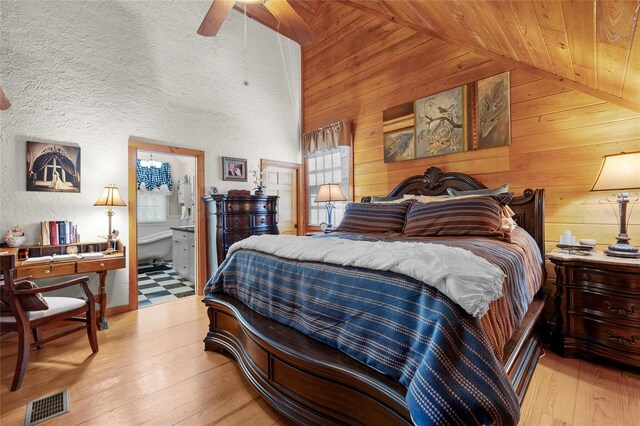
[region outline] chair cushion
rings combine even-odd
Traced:
[[[44,297],[45,300],[49,307],[49,310],[39,311],[31,311],[27,312],[28,317],[32,320],[46,317],[81,307],[88,303],[83,299],[68,297]]]
[[[27,311],[26,313],[30,321],[55,315],[59,313],[75,309],[86,305],[86,300],[68,297],[44,297],[45,300],[48,305],[48,310],[32,311]],[[0,317],[0,322],[10,323],[11,322],[15,322],[15,318],[13,317]]]
[[[48,306],[41,293],[34,293],[36,294],[20,295],[18,297],[22,306],[25,311],[36,311],[47,310]],[[9,301],[8,288],[4,284],[0,286],[0,302],[1,300],[0,308],[3,316],[12,315]],[[17,290],[23,290],[27,289],[38,288],[34,282],[30,281],[26,281],[16,284],[15,286]]]

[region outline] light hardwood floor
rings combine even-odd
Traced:
[[[282,425],[290,423],[268,406],[241,376],[235,362],[220,354],[204,352],[202,340],[207,327],[206,311],[196,296],[177,301],[150,307],[110,318],[111,329],[99,333],[100,351],[92,357],[85,334],[78,333],[47,344],[43,350],[33,350],[22,388],[17,392],[8,391],[15,365],[16,339],[11,335],[3,336],[0,342],[0,424],[7,426],[23,424],[25,405],[28,401],[66,387],[70,388],[71,412],[42,424],[51,425],[136,425],[141,424],[164,425],[191,425],[214,424],[239,425]],[[564,359],[548,351],[537,368],[522,408],[522,425],[634,425],[640,417],[640,376],[611,367],[580,360]]]

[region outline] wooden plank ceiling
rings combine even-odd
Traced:
[[[519,62],[521,69],[537,70],[539,75],[562,82],[585,92],[636,110],[640,110],[640,30],[637,25],[640,1],[602,1],[598,0],[574,1],[564,0],[534,1],[490,1],[486,0],[462,1],[367,0],[340,0],[346,4],[463,47],[470,48],[478,53],[485,52],[490,59]]]
[[[257,21],[271,29],[291,39],[293,35],[289,33],[286,28],[281,27],[278,21],[268,10],[262,3],[245,3],[241,1],[237,1],[233,8],[241,13],[245,13],[245,5],[247,16]],[[310,25],[317,12],[318,8],[322,5],[323,0],[289,0],[287,1],[307,25]]]
[[[635,110],[640,112],[640,30],[638,26],[640,0],[577,0],[511,0],[448,0],[444,1],[424,0],[337,0],[373,15],[399,24],[486,56],[490,58],[559,82],[610,102]],[[312,23],[319,8],[328,3],[323,0],[288,0],[306,23]],[[277,31],[277,22],[262,5],[247,5],[248,15]],[[236,9],[242,10],[243,4],[237,4]]]

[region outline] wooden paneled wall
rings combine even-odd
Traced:
[[[547,250],[552,250],[564,229],[569,229],[580,238],[595,238],[602,248],[617,236],[616,205],[601,204],[607,193],[589,193],[604,154],[640,150],[640,114],[611,104],[519,70],[511,71],[511,102],[512,142],[510,146],[388,164],[383,163],[382,111],[391,107],[508,70],[499,63],[393,23],[382,20],[340,3],[327,2],[319,11],[314,23],[316,42],[303,50],[303,74],[304,132],[345,118],[353,120],[355,132],[354,149],[355,197],[386,194],[405,177],[423,173],[427,166],[436,165],[444,170],[468,173],[489,186],[497,186],[508,182],[514,191],[521,192],[525,187],[546,188],[546,228]],[[640,246],[640,202],[633,211],[629,233],[633,243]]]

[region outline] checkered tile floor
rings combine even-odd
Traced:
[[[195,285],[187,279],[177,274],[173,268],[172,264],[167,262],[163,264],[165,270],[159,270],[151,265],[139,265],[138,272],[138,307],[143,307],[175,300],[179,298],[195,295]]]

